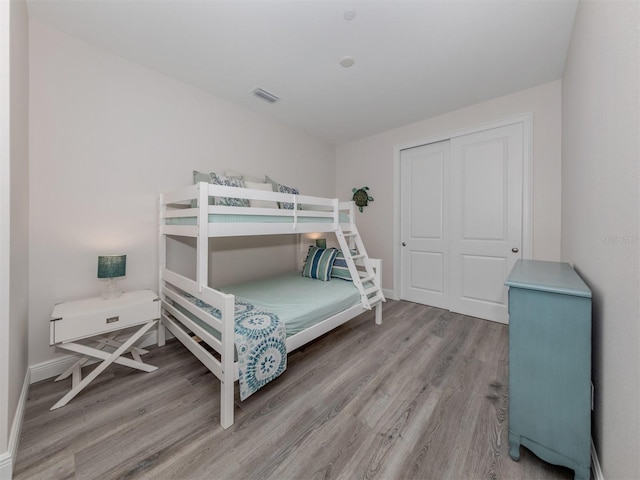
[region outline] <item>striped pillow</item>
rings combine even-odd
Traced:
[[[302,276],[310,278],[317,279],[324,281],[329,281],[331,277],[331,271],[338,251],[334,248],[322,249],[314,246],[310,246],[302,273]]]
[[[337,254],[332,268],[331,275],[332,278],[337,278],[349,281],[353,281],[343,253],[340,249]]]

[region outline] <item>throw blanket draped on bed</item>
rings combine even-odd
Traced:
[[[244,400],[270,381],[278,377],[286,368],[287,355],[286,344],[286,330],[285,325],[275,314],[258,309],[250,303],[236,300],[235,305],[235,343],[239,369],[240,399]],[[186,293],[185,298],[195,305],[217,318],[221,318],[221,311]]]

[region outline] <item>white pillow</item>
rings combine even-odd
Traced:
[[[224,172],[225,176],[232,177],[236,177],[240,178],[244,181],[247,182],[246,181],[258,183],[263,183],[265,179],[251,175],[247,175],[241,172],[233,170],[225,170]]]
[[[278,208],[277,202],[273,201],[257,200],[249,199],[249,207],[266,208]],[[257,183],[248,181],[244,181],[246,188],[273,192],[272,185],[269,183]]]

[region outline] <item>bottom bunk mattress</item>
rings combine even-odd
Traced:
[[[296,334],[324,320],[360,303],[360,294],[352,282],[339,279],[335,279],[326,282],[301,276],[301,272],[291,272],[273,277],[225,287],[220,290],[235,295],[235,356],[238,363],[241,401],[245,399],[264,385],[278,376],[285,370],[287,351],[285,338]],[[207,332],[219,339],[221,333],[177,303],[171,302],[179,310]],[[182,291],[182,296],[194,305],[219,319],[221,315],[221,311]],[[187,329],[181,323],[180,328]],[[177,289],[169,288],[177,293]]]
[[[335,278],[329,281],[324,281],[303,277],[299,271],[294,271],[267,278],[220,288],[221,291],[235,295],[238,300],[250,303],[258,308],[276,314],[285,324],[287,337],[298,333],[315,324],[360,303],[360,294],[353,282]]]

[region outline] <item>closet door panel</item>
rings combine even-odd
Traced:
[[[462,285],[463,287],[462,296],[467,299],[472,299],[497,305],[502,305],[504,301],[502,284],[500,282],[504,282],[505,272],[508,274],[506,259],[498,257],[481,256],[473,255],[462,255]]]
[[[498,139],[494,141],[487,141],[476,145],[472,144],[463,146],[460,169],[461,170],[460,189],[463,196],[462,201],[462,238],[466,240],[505,240],[506,216],[505,174],[506,170],[505,139]]]
[[[508,324],[507,290],[504,286],[504,281],[517,259],[521,258],[522,228],[522,198],[523,134],[521,125],[516,124],[454,138],[451,142],[451,249],[450,263],[451,285],[450,310],[457,312]]]
[[[405,150],[401,154],[401,224],[402,248],[401,253],[402,277],[401,294],[403,299],[448,309],[448,202],[449,141],[446,141]]]
[[[432,292],[441,294],[444,290],[443,279],[444,274],[443,263],[443,254],[435,252],[424,252],[414,251],[410,253],[410,261],[412,266],[411,273],[410,288],[415,290],[418,289],[423,291]]]

